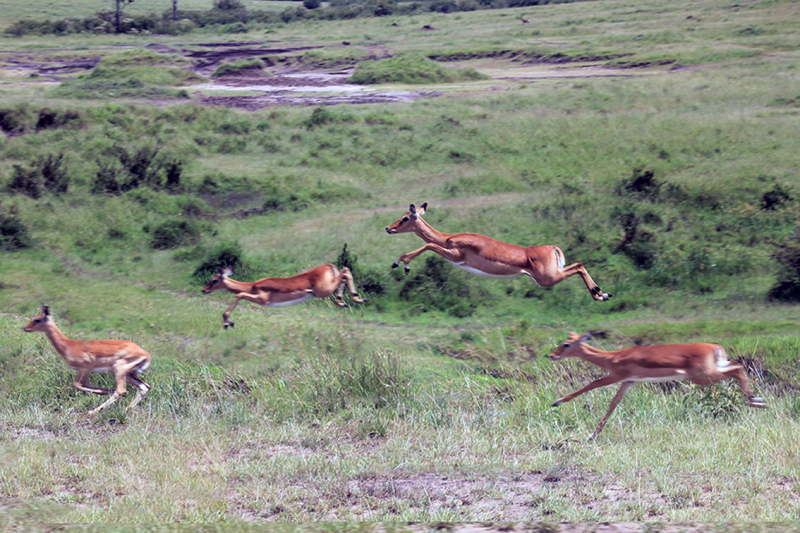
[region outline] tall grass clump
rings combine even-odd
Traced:
[[[370,84],[393,83],[416,84],[446,83],[460,81],[471,81],[488,79],[489,77],[470,68],[464,69],[444,67],[429,59],[415,54],[407,53],[384,59],[365,61],[358,64],[353,74],[347,81],[356,84]]]
[[[275,402],[275,410],[284,410],[279,406],[284,405],[293,413],[312,415],[331,414],[363,406],[376,409],[395,406],[411,395],[411,373],[399,355],[391,352],[358,350],[354,353],[341,352],[334,346],[332,350],[309,356],[299,360],[294,368],[279,377],[275,383],[276,393],[280,391],[280,396],[269,400],[270,405]]]
[[[261,59],[256,58],[229,63],[224,63],[217,67],[215,71],[211,75],[211,77],[218,77],[245,74],[267,74],[263,71],[265,64]]]
[[[0,203],[0,250],[9,252],[24,249],[30,247],[32,243],[28,228],[19,218],[18,209],[14,204],[8,205]]]

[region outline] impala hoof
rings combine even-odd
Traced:
[[[762,398],[758,397],[753,397],[749,398],[749,404],[751,407],[762,408],[766,408],[767,406],[765,402]]]
[[[399,262],[397,261],[393,263],[391,268],[393,268],[393,269],[398,267],[399,266]]]
[[[410,271],[410,267],[407,265],[404,266],[405,273],[407,276]]]
[[[230,327],[232,330],[234,327],[234,322],[232,322],[224,324],[224,329],[228,329]]]
[[[558,400],[552,404],[552,407],[556,407],[560,405],[561,405],[562,401],[560,400]]]

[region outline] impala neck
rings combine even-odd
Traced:
[[[601,367],[612,372],[614,366],[611,359],[619,352],[613,351],[605,351],[595,348],[584,343],[581,343],[581,351],[580,358],[586,361]]]
[[[418,218],[417,223],[414,228],[414,233],[426,242],[436,244],[445,247],[446,241],[451,235],[439,232],[436,230],[421,218]]]
[[[44,332],[53,345],[60,354],[65,354],[70,345],[76,342],[66,337],[58,328],[54,323],[50,323]]]
[[[226,277],[224,280],[224,288],[228,291],[237,294],[244,292],[252,293],[252,287],[254,284],[254,282],[242,282],[231,279]]]

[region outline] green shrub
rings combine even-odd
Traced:
[[[364,84],[396,83],[417,84],[446,83],[450,82],[488,79],[489,77],[472,69],[458,69],[444,67],[429,59],[415,54],[400,54],[390,58],[366,61],[358,64],[352,76],[347,80],[351,83]]]
[[[244,260],[242,247],[236,242],[223,242],[216,245],[211,249],[204,253],[204,258],[202,262],[193,272],[192,276],[196,284],[206,284],[212,277],[218,273],[218,269],[229,267],[234,271],[237,279],[241,280],[246,279],[251,274],[252,270]]]
[[[4,251],[14,251],[23,249],[31,246],[31,239],[28,232],[28,228],[23,224],[18,215],[18,208],[14,205],[6,206],[0,202],[0,248]]]
[[[779,266],[778,277],[777,281],[770,290],[768,295],[770,299],[778,301],[793,302],[800,302],[800,231],[796,231],[793,237],[778,245],[773,257]]]
[[[13,175],[7,186],[7,190],[16,193],[20,193],[35,199],[41,198],[43,188],[57,195],[66,193],[69,183],[69,178],[63,152],[57,155],[49,154],[45,156],[40,156],[26,168],[20,165],[13,165]]]
[[[477,307],[477,302],[482,299],[475,289],[464,279],[463,275],[446,260],[438,256],[427,256],[422,271],[415,274],[403,284],[398,296],[402,300],[417,304],[417,308],[422,312],[426,312],[430,308],[441,310],[455,317],[464,318],[472,315]]]
[[[200,229],[196,223],[189,221],[177,219],[165,221],[159,225],[152,231],[150,244],[151,248],[158,250],[169,249],[194,244],[200,239]]]
[[[245,73],[249,74],[258,73],[262,73],[267,74],[263,70],[265,66],[265,62],[257,58],[255,59],[244,60],[231,63],[221,63],[211,75],[211,77],[219,77],[229,75],[235,75]]]

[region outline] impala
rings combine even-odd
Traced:
[[[225,329],[234,326],[234,322],[228,317],[241,299],[247,300],[265,306],[289,306],[308,301],[312,298],[326,298],[336,292],[335,302],[338,307],[347,307],[342,298],[345,282],[355,303],[364,303],[364,299],[358,297],[351,272],[347,267],[340,270],[334,265],[329,263],[300,274],[286,278],[267,278],[252,282],[242,282],[231,279],[232,268],[220,268],[218,272],[202,290],[203,295],[218,291],[227,291],[236,294],[234,301],[223,314],[223,324]]]
[[[555,245],[524,247],[506,243],[478,234],[470,233],[448,234],[439,232],[420,218],[426,211],[427,203],[423,203],[418,209],[412,203],[407,213],[397,221],[384,229],[390,234],[413,232],[428,244],[403,255],[391,266],[395,268],[403,261],[406,274],[410,271],[409,262],[425,251],[432,251],[443,257],[458,267],[483,277],[511,279],[526,274],[541,287],[550,287],[576,274],[581,277],[595,300],[600,301],[607,301],[612,295],[603,292],[590,276],[580,261],[565,267],[564,253]]]
[[[525,18],[523,14],[521,14],[520,17],[520,19],[523,24],[527,24],[530,23],[530,20],[526,18]]]
[[[48,306],[41,305],[42,312],[31,320],[22,330],[26,332],[40,331],[44,333],[69,366],[78,372],[77,378],[73,383],[74,388],[86,392],[102,395],[112,395],[109,399],[89,412],[93,414],[104,409],[126,394],[126,382],[138,387],[138,394],[130,404],[128,410],[140,402],[151,387],[137,376],[149,367],[151,360],[151,354],[132,342],[121,340],[93,340],[85,341],[69,339],[58,329],[49,312]],[[89,385],[89,377],[92,372],[101,373],[114,373],[116,385],[115,390]]]
[[[558,400],[552,405],[555,407],[593,389],[617,383],[622,383],[607,412],[589,439],[594,439],[602,430],[607,420],[632,384],[636,382],[655,382],[687,379],[697,385],[706,385],[729,379],[736,379],[751,407],[766,408],[764,400],[755,396],[747,378],[743,365],[739,362],[728,360],[725,350],[719,344],[705,343],[634,346],[615,351],[602,351],[584,343],[591,338],[590,332],[581,336],[571,331],[569,338],[550,355],[551,360],[577,357],[608,370],[610,375],[592,382],[582,389]]]

